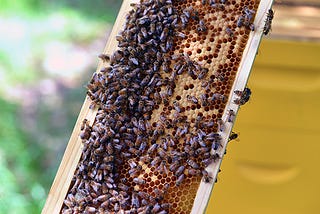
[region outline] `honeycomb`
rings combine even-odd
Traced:
[[[226,122],[231,122],[232,110],[231,109],[228,121],[222,121],[222,116],[225,111],[227,101],[233,92],[231,90],[250,32],[254,30],[253,22],[259,2],[255,0],[141,0],[139,4],[132,4],[132,10],[127,14],[125,26],[116,38],[118,42],[118,50],[109,56],[105,54],[99,55],[105,66],[99,72],[94,74],[88,85],[88,95],[92,101],[92,108],[97,107],[98,111],[92,127],[85,119],[82,124],[80,137],[83,143],[83,151],[60,213],[168,213],[179,214],[190,213],[200,182],[214,182],[212,175],[206,171],[206,167],[222,157],[221,133]],[[236,103],[243,104],[241,95]]]

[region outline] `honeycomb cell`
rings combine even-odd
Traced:
[[[239,17],[244,14],[245,7],[256,11],[259,2],[252,0],[244,1],[232,0],[212,6],[207,3],[203,6],[200,0],[176,1],[156,1],[166,8],[172,8],[173,17],[178,17],[175,23],[166,25],[170,16],[168,10],[148,10],[156,7],[154,1],[142,0],[140,4],[135,5],[127,17],[127,23],[118,37],[119,50],[110,56],[110,73],[99,74],[99,78],[93,78],[88,85],[88,95],[99,108],[95,123],[89,128],[90,138],[83,139],[85,147],[61,212],[70,208],[84,213],[86,207],[71,199],[68,195],[82,194],[86,198],[87,191],[80,190],[87,187],[93,194],[88,206],[95,202],[94,208],[102,208],[107,212],[114,212],[120,201],[107,199],[109,206],[97,199],[107,193],[127,198],[130,202],[121,207],[125,212],[141,205],[142,200],[153,206],[157,203],[170,203],[169,213],[190,213],[202,176],[205,165],[202,162],[204,156],[211,153],[201,153],[203,148],[191,148],[191,140],[199,135],[200,128],[206,134],[216,133],[218,129],[217,121],[221,120],[241,59],[250,31],[247,26],[238,27],[237,22]],[[151,20],[155,17],[165,19],[160,26],[153,26]],[[101,80],[108,80],[109,88],[101,87]],[[233,30],[232,36],[225,31],[227,27]],[[105,148],[106,152],[101,154],[95,150]],[[88,174],[99,170],[103,173],[98,175]],[[200,169],[200,173],[190,170],[194,167]],[[126,45],[122,40],[131,41]],[[152,35],[144,32],[154,31]],[[101,131],[101,127],[109,127]],[[100,192],[100,186],[105,186]],[[83,166],[89,169],[84,170]]]

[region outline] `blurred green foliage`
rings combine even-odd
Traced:
[[[86,70],[76,70],[66,74],[49,71],[44,62],[51,57],[50,47],[64,46],[60,50],[70,54],[63,53],[72,60],[72,54],[77,54],[79,50],[88,58],[88,49],[97,49],[97,53],[103,49],[103,44],[94,44],[98,37],[105,44],[105,33],[114,21],[121,4],[120,0],[59,0],[55,1],[49,0],[0,0],[0,213],[16,213],[20,214],[40,213],[45,202],[49,190],[61,160],[64,151],[84,99],[86,90],[84,86],[89,79],[96,66],[96,59],[88,59],[91,63],[81,68]]]
[[[49,13],[59,10],[62,10],[66,12],[71,11],[75,11],[88,19],[93,19],[101,21],[110,22],[114,22],[115,19],[122,1],[118,0],[94,0],[90,1],[86,0],[58,0],[54,1],[50,0],[0,0],[0,12],[6,14],[11,14],[13,13],[23,15],[28,15],[34,17],[41,16],[45,16]]]
[[[2,67],[7,71],[4,76],[0,76],[0,83],[15,83],[26,82],[31,83],[42,76],[42,72],[36,69],[34,69],[42,59],[45,49],[44,45],[52,41],[75,43],[87,43],[92,40],[98,35],[105,34],[107,23],[112,24],[120,7],[121,1],[115,0],[95,0],[91,1],[79,0],[65,0],[61,1],[39,0],[0,0],[0,25],[2,29],[0,29],[1,38],[0,43],[0,72]],[[4,86],[0,84],[0,89]]]
[[[39,211],[44,201],[45,195],[45,191],[42,185],[42,178],[46,175],[41,173],[41,166],[38,161],[41,160],[43,150],[36,145],[31,143],[25,143],[29,142],[26,135],[22,132],[17,116],[18,111],[16,105],[8,103],[1,99],[0,100],[1,109],[0,114],[0,137],[1,141],[0,160],[0,213],[34,213],[35,211]]]

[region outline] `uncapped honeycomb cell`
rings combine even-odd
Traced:
[[[83,151],[61,211],[63,213],[103,213],[108,212],[123,213],[171,213],[175,214],[190,213],[200,182],[215,182],[205,168],[221,157],[221,138],[219,133],[223,131],[226,122],[222,118],[250,31],[254,29],[253,20],[259,2],[254,0],[189,0],[185,1],[175,0],[143,0],[138,4],[132,4],[132,10],[128,13],[124,30],[117,35],[118,50],[109,56],[104,54],[100,56],[106,66],[100,72],[94,75],[88,86],[88,94],[92,101],[92,107],[98,106],[99,109],[93,125],[89,126],[86,120],[82,123],[80,136],[83,142]],[[236,102],[241,104],[245,101],[240,97]],[[250,93],[238,92],[238,96]]]

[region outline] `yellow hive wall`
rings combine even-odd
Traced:
[[[290,213],[294,214],[307,213],[317,214],[320,208],[317,201],[319,186],[318,182],[320,175],[315,169],[320,160],[318,153],[320,148],[319,141],[319,114],[309,114],[318,111],[320,105],[319,100],[319,73],[320,67],[319,58],[320,42],[312,42],[276,40],[262,40],[248,84],[253,92],[251,100],[245,107],[241,108],[234,127],[235,131],[240,132],[239,142],[233,142],[228,145],[228,153],[222,164],[222,172],[219,176],[219,182],[215,187],[206,212],[208,214],[221,213],[258,214],[266,214],[270,213],[277,214]],[[307,142],[308,146],[301,146],[301,142]]]

